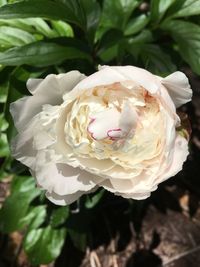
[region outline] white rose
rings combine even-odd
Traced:
[[[30,168],[31,173],[36,179],[38,185],[46,191],[46,196],[53,202],[60,205],[70,204],[82,195],[95,190],[100,187],[126,198],[139,199],[144,199],[150,196],[151,191],[155,190],[158,184],[171,177],[181,170],[182,166],[188,155],[188,141],[175,130],[181,124],[175,108],[191,100],[192,92],[186,76],[181,72],[176,72],[164,78],[156,76],[145,70],[131,66],[117,67],[111,67],[105,66],[91,76],[87,77],[77,71],[72,71],[65,74],[50,75],[44,79],[32,79],[28,80],[27,86],[32,95],[21,99],[11,104],[11,111],[16,127],[19,132],[13,143],[12,148],[14,157]]]

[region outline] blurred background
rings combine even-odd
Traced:
[[[200,113],[200,0],[153,0],[149,1],[135,0],[28,0],[24,1],[0,0],[0,267],[123,267],[200,267]],[[100,189],[95,193],[81,198],[78,202],[66,207],[55,206],[44,197],[44,193],[35,188],[35,182],[26,168],[10,156],[9,143],[16,132],[9,111],[10,103],[29,93],[26,88],[26,82],[28,78],[44,77],[51,73],[63,73],[76,69],[88,75],[96,71],[99,65],[133,65],[144,68],[163,77],[177,70],[183,71],[189,78],[194,94],[192,102],[182,107],[180,111],[186,113],[190,121],[192,130],[190,145],[190,154],[180,173],[160,186],[147,200],[139,201],[127,200]]]

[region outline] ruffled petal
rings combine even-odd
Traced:
[[[49,151],[42,151],[37,152],[36,163],[35,174],[38,185],[40,186],[49,192],[54,192],[57,194],[62,195],[73,194],[78,191],[88,191],[95,187],[102,179],[81,169],[79,168],[74,168],[66,164],[60,163],[56,163],[58,155],[56,155],[53,151],[47,150]]]
[[[63,206],[68,205],[79,199],[84,193],[85,195],[85,192],[79,191],[73,194],[65,195],[61,195],[57,194],[54,192],[48,193],[50,192],[46,192],[46,197],[53,203],[57,205]]]
[[[33,143],[33,137],[36,130],[38,126],[38,121],[35,117],[35,119],[32,119],[30,123],[28,124],[26,129],[15,137],[12,141],[11,144],[11,148],[12,156],[16,158],[19,161],[30,168],[34,168],[35,166],[35,160],[37,152],[36,151],[34,148]]]
[[[63,206],[68,205],[79,199],[82,195],[91,193],[97,190],[98,188],[98,186],[97,186],[93,188],[93,189],[86,192],[82,191],[77,191],[76,193],[62,196],[57,194],[54,192],[51,193],[47,192],[46,193],[46,197],[53,203],[57,205],[59,205]]]
[[[143,69],[131,66],[116,67],[102,66],[99,71],[91,75],[79,83],[75,88],[75,90],[79,90],[91,88],[102,85],[106,85],[111,84],[117,82],[121,82],[129,80],[133,81],[138,84],[145,88],[149,93],[154,94],[159,90],[160,84],[159,80],[154,75],[147,71]]]
[[[19,132],[23,131],[29,121],[37,114],[41,111],[44,104],[56,105],[60,105],[63,101],[62,97],[64,93],[71,90],[78,83],[86,77],[77,71],[72,71],[66,74],[54,75],[52,74],[47,76],[44,80],[38,79],[40,80],[32,80],[34,79],[29,80],[27,84],[28,88],[33,95],[33,96],[24,97],[10,104],[10,111],[13,117],[14,122],[16,127]]]
[[[192,96],[192,92],[188,79],[184,73],[178,71],[176,72],[175,72],[165,78],[161,80],[161,82],[167,89],[169,94],[174,102],[176,107],[180,107],[182,105],[190,101],[191,101]]]
[[[143,200],[149,197],[150,197],[151,193],[152,192],[143,192],[145,193],[140,193],[124,194],[120,194],[114,193],[117,195],[119,195],[123,197],[124,198],[132,199],[137,200]],[[156,188],[155,189],[156,191]]]
[[[171,165],[169,166],[167,170],[155,180],[156,184],[160,183],[175,175],[180,171],[182,170],[183,164],[186,160],[189,153],[188,146],[188,142],[186,139],[179,135],[178,134],[175,141],[173,157]]]
[[[47,93],[52,96],[59,96],[59,98],[62,98],[62,95],[72,89],[82,80],[86,77],[86,76],[78,71],[71,71],[65,74],[60,74],[56,75],[52,74],[48,75],[45,79],[36,79],[30,78],[27,82],[27,87],[30,93],[33,95],[40,93],[43,94]],[[58,86],[57,90],[55,90],[54,86],[55,84],[50,84],[55,80],[57,84],[56,83],[56,88]],[[51,85],[52,86],[47,86],[47,85]]]

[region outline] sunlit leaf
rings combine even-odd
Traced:
[[[191,16],[196,15],[200,15],[200,0],[176,0],[175,3],[170,10],[169,16],[174,18],[183,17]]]
[[[11,27],[5,26],[1,26],[0,29],[0,40],[6,41],[7,44],[11,46],[20,46],[36,41],[35,37],[29,33],[23,30]]]
[[[102,198],[105,192],[105,190],[103,189],[98,192],[94,193],[94,195],[92,196],[88,195],[85,203],[86,208],[90,209],[95,207],[99,202]]]
[[[125,35],[130,35],[135,34],[140,31],[147,25],[149,21],[149,17],[143,14],[129,21],[125,29]]]
[[[111,28],[124,29],[128,20],[130,17],[135,8],[139,5],[140,1],[138,0],[111,0],[107,1],[104,1],[103,4],[103,8],[101,21],[101,25],[102,25],[107,28]]]
[[[54,210],[53,210],[50,220],[50,225],[53,227],[57,227],[63,224],[65,221],[69,216],[69,207],[62,207],[58,208]]]
[[[6,134],[2,133],[0,133],[0,157],[6,157],[8,156],[10,152],[8,143]]]
[[[40,194],[40,190],[32,187],[32,183],[30,183],[28,187],[27,187],[25,191],[16,191],[18,190],[13,191],[11,195],[6,199],[2,208],[0,211],[0,227],[1,231],[6,232],[6,233],[21,229],[25,226],[25,222],[23,222],[23,218],[27,216],[27,214],[31,201]],[[15,178],[20,180],[20,177]]]
[[[27,1],[22,1],[11,4],[5,5],[0,8],[0,19],[26,18],[30,18],[37,17],[52,19],[57,20],[62,20],[71,22],[77,24],[81,27],[85,28],[85,23],[84,18],[80,15],[79,11],[80,11],[77,1],[73,1],[73,2],[69,0],[68,1],[62,0],[53,1],[47,0],[25,0]]]
[[[86,18],[86,26],[88,39],[92,42],[93,42],[95,34],[95,32],[98,26],[100,18],[101,12],[100,6],[98,2],[95,0],[81,0],[81,3],[85,12]]]
[[[5,52],[0,54],[0,64],[6,65],[9,66],[16,66],[24,64],[42,67],[60,63],[67,59],[82,58],[88,58],[89,56],[85,53],[72,46],[69,47],[60,45],[55,43],[40,42],[36,42],[24,46],[11,49],[10,49]]]
[[[162,29],[163,29],[169,32],[175,41],[178,45],[178,50],[180,53],[182,57],[191,67],[197,74],[200,74],[200,60],[199,62],[200,54],[200,26],[197,25],[193,23],[179,20],[171,20],[173,21],[168,21],[162,25]]]
[[[46,205],[39,205],[35,207],[31,207],[27,215],[20,221],[24,224],[28,226],[28,231],[38,228],[45,220],[47,213],[47,209]]]
[[[60,254],[66,235],[66,229],[53,229],[49,226],[47,226],[49,227],[30,230],[26,235],[23,246],[29,258],[30,262],[34,265],[47,264],[53,261]]]
[[[57,32],[57,36],[69,37],[73,37],[74,35],[72,27],[68,24],[62,21],[51,21],[51,23],[53,27],[53,29]]]
[[[151,20],[155,21],[158,20],[159,20],[163,17],[165,13],[168,9],[176,0],[152,0],[151,3],[151,14],[150,12]]]

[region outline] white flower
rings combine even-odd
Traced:
[[[100,187],[126,198],[143,199],[150,196],[150,192],[156,189],[158,184],[171,177],[181,170],[182,166],[188,155],[188,141],[175,130],[181,124],[175,108],[191,100],[192,92],[186,76],[180,72],[176,72],[164,78],[156,76],[145,70],[131,66],[117,67],[111,67],[105,66],[91,76],[87,77],[77,71],[72,71],[65,74],[47,76],[45,79],[29,79],[27,86],[32,96],[25,97],[11,104],[11,111],[18,133],[13,143],[12,148],[14,157],[29,167],[39,186],[46,191],[47,197],[53,202],[60,205],[68,204],[76,200],[82,195],[95,190]]]

